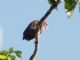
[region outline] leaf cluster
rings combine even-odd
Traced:
[[[65,10],[68,16],[71,16],[76,6],[79,2],[79,0],[64,0],[64,4]],[[55,5],[56,4],[57,5],[62,1],[60,0],[48,0],[48,1],[50,5],[54,4]],[[56,7],[57,7],[57,6],[56,5]]]
[[[6,50],[4,50],[0,51],[0,60],[15,60],[17,58],[21,58],[21,56],[22,52],[17,50],[18,51],[14,51],[14,50],[11,46],[11,49],[10,47],[8,51]]]

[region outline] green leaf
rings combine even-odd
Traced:
[[[15,50],[11,47],[9,50],[9,53],[13,53],[14,51]]]
[[[68,16],[71,16],[73,11],[75,8],[79,0],[64,0],[65,6],[65,11],[66,11]]]
[[[9,49],[9,51],[5,50],[0,51],[0,60],[7,60],[10,59],[10,60],[15,60],[18,57],[21,58],[21,54],[23,53],[21,51],[14,51],[14,49],[12,48]],[[16,54],[16,56],[14,54]],[[18,56],[16,57],[16,56]]]
[[[60,2],[60,0],[48,0],[49,4],[53,5],[52,4],[55,6],[59,4]]]
[[[0,60],[8,60],[8,57],[4,55],[0,55]]]
[[[2,55],[2,51],[0,51],[0,55]]]
[[[20,58],[21,58],[21,56],[22,52],[20,51],[15,51],[16,56]]]
[[[15,60],[16,58],[16,56],[13,56],[11,55],[9,56],[10,60]]]
[[[1,55],[6,55],[7,56],[8,55],[8,51],[6,50],[4,50],[0,52]]]

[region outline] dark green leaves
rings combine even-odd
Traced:
[[[49,4],[54,4],[54,2],[59,3],[60,3],[60,0],[48,0]]]
[[[79,1],[80,0],[64,0],[64,2],[65,10],[69,18],[71,16],[75,8]],[[49,4],[54,6],[55,9],[61,1],[62,0],[48,0]],[[80,10],[80,4],[79,6],[79,12]]]
[[[49,4],[53,4],[53,1],[55,0],[48,0]]]
[[[20,58],[21,58],[21,56],[22,52],[20,51],[15,51],[16,56]]]
[[[58,8],[57,7],[60,2],[60,0],[48,0],[49,4],[53,5],[54,8]]]
[[[15,50],[11,47],[9,50],[9,53],[13,53],[14,51]]]
[[[15,60],[16,58],[16,56],[10,55],[9,58],[11,60]]]
[[[72,12],[75,8],[79,0],[64,0],[65,5],[65,9],[67,13],[68,17],[69,16],[73,13]]]
[[[6,50],[2,50],[4,51],[0,51],[0,55],[6,55],[7,56],[8,55],[8,51]]]
[[[68,12],[74,10],[74,8],[75,8],[78,1],[79,0],[64,0],[65,6],[66,11]]]

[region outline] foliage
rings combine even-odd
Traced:
[[[8,51],[6,50],[4,50],[0,51],[0,60],[15,60],[16,58],[20,58],[21,60],[21,56],[22,52],[20,51],[14,51],[14,50],[11,46],[11,49],[10,47]]]
[[[65,6],[65,11],[66,11],[68,16],[71,16],[73,11],[74,11],[75,8],[79,0],[64,0]]]
[[[57,6],[60,2],[60,0],[48,0],[49,4],[54,6],[54,8],[57,8]]]
[[[53,2],[57,3],[60,3],[60,0],[48,0],[49,4],[51,4],[51,5],[55,3]]]
[[[78,1],[79,0],[64,0],[65,4],[65,8],[67,12],[74,10]]]
[[[75,8],[79,1],[80,0],[64,0],[64,2],[65,10],[68,16],[71,16],[73,11],[74,11]],[[49,4],[55,4],[54,1],[56,1],[58,3],[61,1],[59,0],[48,0]]]

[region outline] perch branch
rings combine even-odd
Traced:
[[[33,53],[30,58],[30,60],[34,60],[35,57],[37,53],[38,49],[38,45],[39,45],[38,41],[38,37],[39,35],[37,31],[35,41],[35,48]]]
[[[52,4],[49,9],[48,11],[47,9],[47,12],[45,14],[40,20],[39,24],[43,24],[42,23],[51,13],[54,8],[54,6]]]
[[[45,14],[40,20],[40,21],[37,26],[36,33],[35,43],[35,47],[34,51],[29,60],[34,60],[35,57],[37,53],[38,49],[38,44],[39,46],[38,42],[39,30],[41,27],[38,26],[42,26],[41,25],[45,19],[49,16],[52,11],[54,7],[52,4],[49,9]]]

